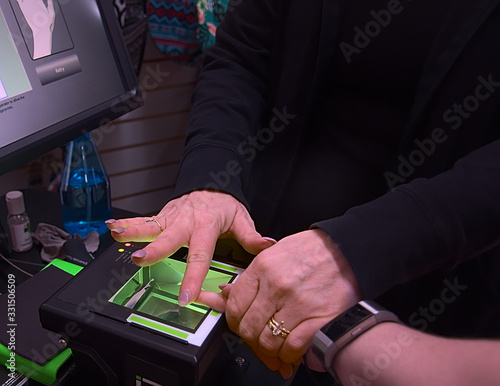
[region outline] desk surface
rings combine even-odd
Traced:
[[[39,223],[45,223],[53,225],[63,229],[62,213],[58,194],[57,193],[36,189],[23,189],[26,211],[30,219],[32,231],[35,231]],[[34,247],[28,251],[24,252],[6,251],[0,251],[8,254],[9,260],[30,274],[34,274],[40,270],[46,264],[41,260],[40,255],[41,245],[34,245]],[[0,293],[5,293],[6,289],[8,274],[15,274],[19,283],[25,280],[30,276],[24,274],[10,265],[2,259],[0,259]],[[5,198],[1,196],[0,201],[0,224],[2,228],[0,242],[4,242],[8,235],[6,231],[8,228],[6,223],[7,213]],[[108,233],[100,237],[100,243],[99,248],[96,254],[98,256],[105,250],[114,243],[112,236]],[[137,215],[132,212],[119,209],[113,208],[113,217],[118,218],[130,217]]]

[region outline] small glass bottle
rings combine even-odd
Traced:
[[[105,221],[111,217],[111,196],[109,179],[90,132],[66,144],[65,161],[59,190],[62,207],[63,223],[65,230],[72,235],[78,233],[82,238],[92,231],[97,231],[100,235],[108,231]]]
[[[8,214],[7,221],[13,250],[17,252],[23,252],[29,250],[33,245],[32,235],[29,218],[25,210],[24,198],[22,191],[11,191],[6,194],[6,201]]]

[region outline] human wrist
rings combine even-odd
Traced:
[[[312,352],[316,358],[320,361],[324,369],[329,372],[334,379],[339,379],[335,370],[334,363],[343,348],[359,338],[376,326],[382,323],[391,322],[400,323],[399,318],[394,314],[375,302],[371,301],[361,301],[356,304],[346,309],[324,326],[314,336],[312,344]],[[360,353],[364,356],[364,351]]]
[[[343,281],[344,291],[348,288],[350,293],[352,294],[352,298],[356,301],[361,300],[361,292],[359,284],[355,275],[348,261],[340,247],[332,237],[324,230],[320,228],[313,228],[309,230],[315,232],[320,238],[323,246],[329,251],[337,266],[339,273],[337,281]]]
[[[338,378],[343,385],[358,384],[382,385],[397,384],[401,376],[398,369],[406,367],[402,363],[406,360],[405,351],[417,338],[418,332],[398,323],[384,322],[374,326],[342,348],[335,357],[332,365]]]

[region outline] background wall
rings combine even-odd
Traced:
[[[144,106],[121,118],[113,127],[111,133],[99,135],[98,131],[93,133],[111,182],[113,206],[145,214],[154,214],[162,208],[175,183],[181,157],[189,115],[191,93],[195,84],[196,68],[181,65],[163,59],[162,54],[157,51],[152,42],[148,41],[144,61],[141,69],[140,84],[144,97]]]
[[[107,126],[94,130],[93,135],[110,178],[113,206],[147,215],[154,214],[161,209],[174,186],[183,149],[190,107],[190,96],[195,83],[197,68],[180,65],[165,59],[150,40],[148,40],[139,80],[144,98],[144,105]],[[54,190],[58,187],[51,181],[62,165],[62,149],[56,150],[18,169],[0,177],[0,194],[5,194],[8,190],[36,187],[43,189]]]

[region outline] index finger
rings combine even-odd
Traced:
[[[162,229],[166,229],[166,222],[164,217],[135,217],[134,218],[118,219],[120,220],[111,219],[106,221],[106,225],[111,232],[112,237],[119,242],[125,242],[129,241],[138,242],[149,242],[156,239]]]
[[[190,238],[188,248],[187,264],[185,274],[180,289],[178,302],[180,306],[185,306],[195,300],[199,294],[204,280],[208,272],[218,238],[220,235],[215,227],[199,227],[194,230]]]
[[[189,238],[189,229],[182,226],[171,227],[162,232],[155,240],[144,247],[143,249],[135,251],[131,256],[134,263],[140,266],[146,266],[155,264],[157,262],[170,256],[183,246],[187,246]]]

